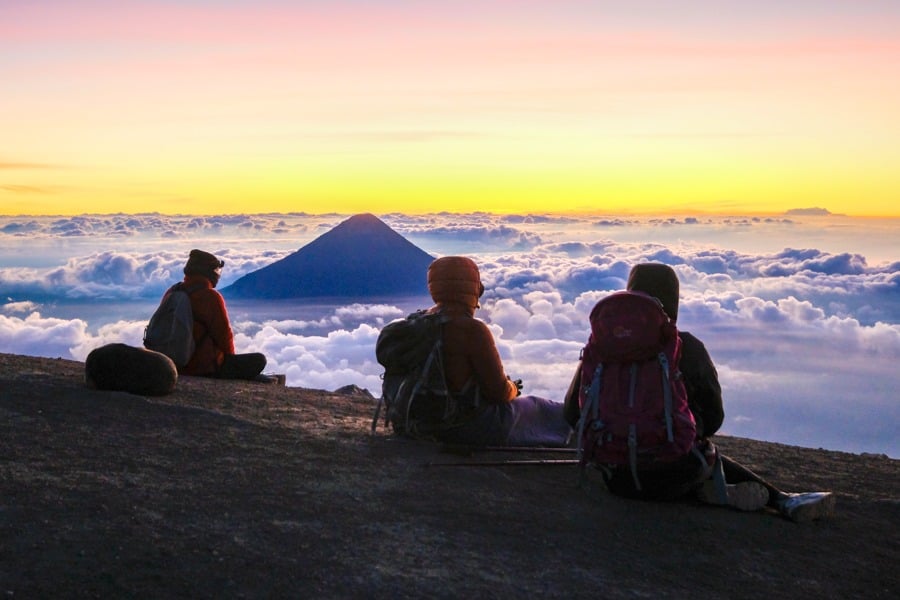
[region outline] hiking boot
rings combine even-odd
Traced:
[[[806,493],[796,493],[790,494],[778,503],[779,512],[788,519],[797,522],[805,522],[833,516],[835,505],[835,496],[830,492],[810,492]]]
[[[286,380],[286,376],[283,374],[260,374],[253,378],[253,381],[261,383],[271,384],[278,385],[285,385]]]
[[[708,480],[698,491],[698,499],[702,502],[709,504],[729,506],[742,511],[755,511],[761,509],[767,505],[769,498],[769,492],[766,487],[759,483],[751,481],[725,485],[725,498],[714,481]]]

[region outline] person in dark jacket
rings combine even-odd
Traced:
[[[471,406],[473,411],[469,419],[459,426],[439,434],[439,440],[450,443],[489,446],[496,445],[519,446],[565,446],[572,430],[564,420],[562,404],[534,396],[519,396],[521,382],[513,381],[506,375],[492,335],[486,324],[473,316],[484,290],[477,265],[469,257],[449,256],[436,259],[428,269],[428,288],[435,305],[428,312],[439,312],[448,318],[443,327],[443,362],[447,387],[465,405]]]
[[[664,469],[641,474],[642,490],[636,490],[628,468],[604,468],[602,472],[606,484],[612,493],[628,497],[650,499],[676,499],[694,494],[706,503],[726,505],[742,510],[757,510],[767,505],[794,520],[808,520],[832,515],[834,507],[834,497],[830,492],[794,493],[785,492],[742,465],[718,452],[710,439],[720,428],[724,420],[722,394],[715,366],[704,344],[689,332],[678,330],[682,343],[682,354],[679,366],[687,391],[689,406],[697,424],[697,438],[694,450]],[[634,265],[630,272],[626,289],[645,293],[658,298],[670,319],[675,322],[678,316],[679,282],[676,274],[670,266],[656,263]],[[575,428],[580,418],[579,393],[581,369],[577,369],[565,400],[565,419]],[[720,477],[712,477],[718,468]]]
[[[235,354],[234,338],[223,296],[215,289],[225,262],[205,251],[193,249],[183,270],[184,274],[183,285],[189,292],[194,321],[193,334],[196,346],[195,352],[186,365],[179,369],[179,374],[228,379],[255,379],[265,367],[267,361],[264,355],[259,353]]]

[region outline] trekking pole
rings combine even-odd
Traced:
[[[532,460],[510,460],[488,461],[470,461],[448,462],[429,462],[424,465],[426,467],[462,467],[466,466],[487,467],[522,466],[547,466],[576,465],[580,462],[576,459],[536,459]]]
[[[550,453],[573,454],[577,452],[577,448],[557,447],[540,447],[518,446],[480,446],[461,444],[442,444],[439,451],[443,453],[465,455],[483,452],[499,452],[522,453]]]

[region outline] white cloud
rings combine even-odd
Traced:
[[[35,311],[25,318],[11,317],[0,315],[0,352],[53,357],[74,358],[73,351],[88,342],[92,338],[87,332],[87,323],[80,319],[70,319],[45,318]]]
[[[256,235],[269,237],[273,236],[307,234],[310,228],[334,217],[293,214],[215,215],[211,216],[165,215],[151,213],[131,215],[82,215],[70,217],[0,217],[0,234],[13,237],[44,238],[115,237],[138,237],[146,239],[152,236],[190,240],[208,236],[213,238],[234,235],[245,237]]]
[[[0,311],[1,311],[7,314],[28,313],[38,310],[39,305],[30,301],[23,301],[19,302],[10,302],[0,305]]]
[[[375,362],[374,347],[380,329],[364,324],[352,330],[338,329],[321,336],[306,336],[282,333],[271,327],[266,327],[251,337],[237,335],[235,342],[237,352],[259,351],[264,353],[268,360],[267,371],[285,373],[288,385],[334,390],[350,383],[369,389],[376,397],[380,392],[380,376],[383,369]]]
[[[512,299],[502,299],[495,302],[490,310],[490,321],[500,329],[495,330],[513,340],[527,329],[531,314],[527,309],[521,306]]]

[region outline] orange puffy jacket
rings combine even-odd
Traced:
[[[186,375],[209,376],[215,374],[222,363],[225,354],[234,354],[234,339],[223,297],[206,277],[199,275],[185,275],[184,280],[185,287],[202,286],[190,295],[194,321],[193,333],[196,345],[195,353],[186,365],[178,371]]]
[[[462,304],[440,303],[430,310],[441,311],[450,318],[443,329],[443,357],[448,387],[454,392],[461,392],[471,379],[478,385],[482,400],[488,403],[507,403],[518,395],[518,388],[506,375],[492,335],[486,324],[472,316],[473,309]]]

